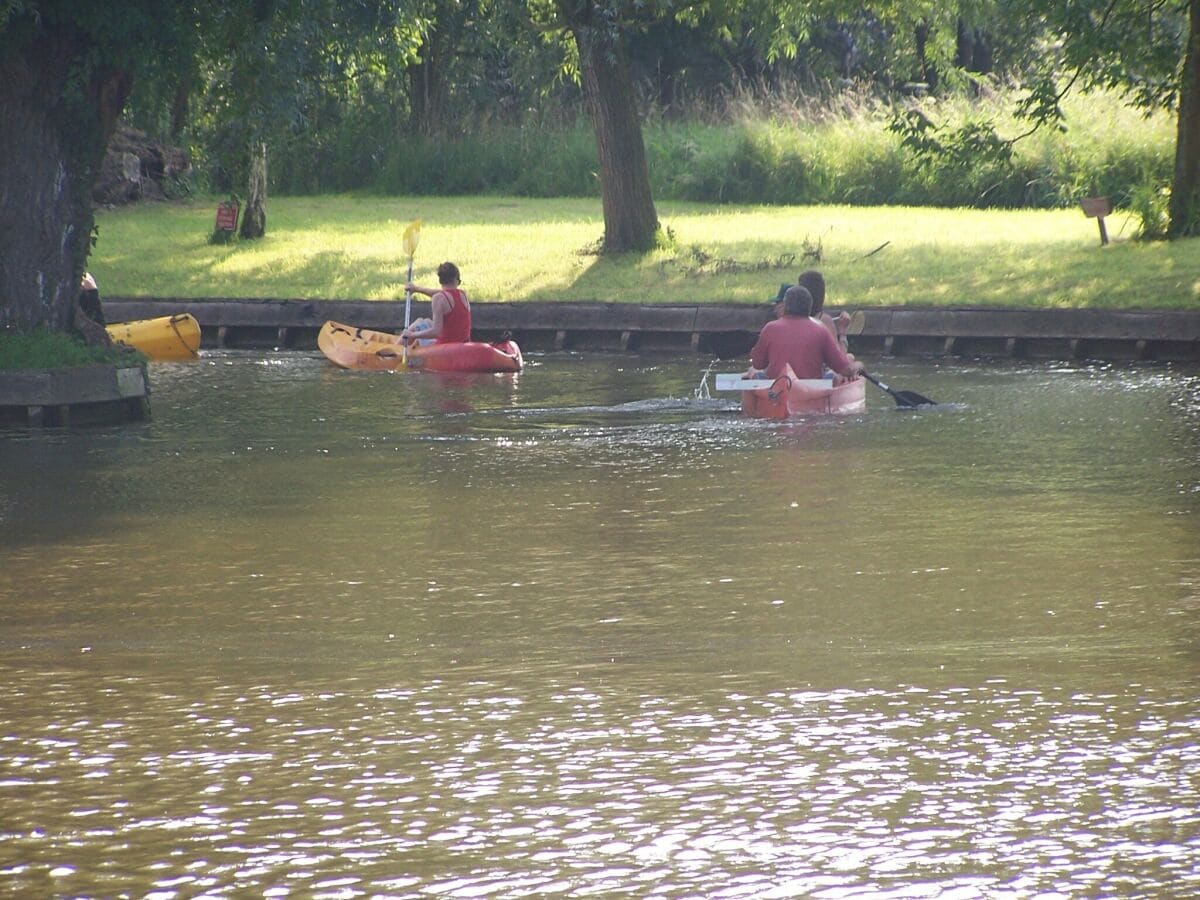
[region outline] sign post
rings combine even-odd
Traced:
[[[1080,199],[1080,205],[1086,217],[1093,217],[1097,219],[1101,241],[1101,245],[1105,245],[1109,242],[1105,224],[1104,217],[1112,213],[1112,206],[1108,197],[1092,197]]]
[[[228,242],[236,231],[239,214],[239,204],[235,201],[227,201],[219,204],[217,208],[215,226],[214,237]]]

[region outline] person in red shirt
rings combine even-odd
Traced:
[[[764,370],[767,378],[777,378],[790,365],[796,377],[803,379],[818,379],[822,377],[823,366],[846,378],[853,378],[863,370],[862,364],[849,358],[839,345],[830,330],[809,316],[812,306],[812,296],[806,288],[797,285],[789,288],[785,293],[783,315],[764,326],[751,352],[752,374],[758,374],[755,370]]]
[[[431,320],[421,319],[414,322],[399,335],[400,339],[406,341],[433,339],[438,344],[468,342],[471,335],[471,312],[467,293],[459,287],[461,273],[453,262],[444,262],[438,267],[437,274],[440,287],[436,289],[425,287],[410,283],[406,285],[406,291],[431,296]],[[432,320],[432,325],[422,330],[415,326]]]

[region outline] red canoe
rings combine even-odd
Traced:
[[[742,391],[742,412],[750,417],[784,419],[790,416],[820,414],[850,414],[864,411],[866,404],[865,379],[859,377],[834,386],[829,379],[799,379],[788,366],[783,374],[773,380],[767,388]]]

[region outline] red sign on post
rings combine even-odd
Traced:
[[[239,205],[234,202],[223,202],[218,205],[216,216],[216,229],[231,232],[236,230],[239,213]]]

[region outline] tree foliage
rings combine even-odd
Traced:
[[[1169,236],[1200,235],[1200,0],[999,0],[995,9],[1025,37],[1032,50],[1011,70],[1025,88],[1018,111],[1034,127],[1066,127],[1061,102],[1067,91],[1097,88],[1123,93],[1133,105],[1145,110],[1171,109],[1177,112],[1176,164],[1171,190]],[[936,128],[926,128],[912,112],[899,115],[895,127],[918,157],[957,151],[965,146],[981,152],[1000,152],[1024,134],[1000,140],[992,126],[988,138],[973,124],[974,134],[943,135],[937,140],[929,140]]]
[[[0,7],[0,156],[6,163],[0,182],[0,326],[65,328],[69,324],[92,233],[91,191],[106,145],[134,85],[140,81],[160,86],[159,97],[172,96],[176,110],[200,74],[206,75],[206,97],[218,128],[238,136],[227,141],[228,155],[243,154],[231,167],[249,167],[248,147],[262,143],[266,133],[300,125],[305,98],[349,69],[372,61],[373,42],[385,33],[403,47],[402,5],[386,0],[218,0],[200,5],[169,0],[126,0],[114,5],[80,0],[6,0]],[[34,229],[20,226],[31,208],[41,220]]]
[[[112,7],[68,0],[11,0],[0,8],[0,158],[6,162],[0,175],[0,326],[66,328],[70,321],[92,235],[91,191],[107,143],[136,77],[164,69],[172,59],[194,53],[198,39],[191,7],[152,0],[134,0]]]

